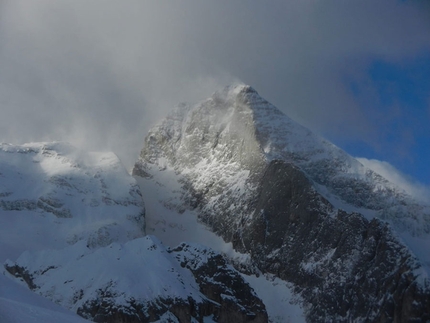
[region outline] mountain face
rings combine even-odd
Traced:
[[[20,286],[10,279],[0,274],[0,322],[8,323],[12,322],[41,323],[56,323],[60,322],[69,323],[88,323],[88,321],[71,312],[32,292],[25,286]]]
[[[5,267],[8,272],[25,281],[31,289],[61,305],[74,311],[83,317],[96,322],[153,322],[157,320],[163,321],[170,316],[170,322],[191,322],[194,318],[198,323],[206,317],[211,317],[218,322],[267,322],[267,316],[264,305],[236,271],[228,265],[222,256],[201,246],[184,243],[172,250],[165,248],[163,244],[154,237],[147,236],[121,244],[115,243],[92,252],[82,243],[77,243],[63,251],[43,251],[35,253],[23,253],[16,262],[6,262]]]
[[[14,258],[26,250],[39,250],[47,248],[62,248],[83,240],[90,249],[105,246],[115,241],[124,242],[144,235],[144,209],[140,190],[136,183],[127,173],[117,157],[112,153],[89,153],[81,151],[66,143],[37,143],[18,146],[4,144],[0,145],[0,239],[2,246],[0,255],[1,259]]]
[[[4,265],[0,281],[0,322],[81,322],[85,319],[97,322],[348,322],[430,322],[430,206],[417,201],[408,193],[367,168],[337,147],[294,122],[261,97],[249,86],[239,85],[226,88],[195,106],[179,105],[165,120],[150,131],[133,172],[134,178],[128,174],[117,157],[111,153],[85,152],[65,143],[36,143],[21,145],[0,144],[0,258]]]
[[[66,311],[60,311],[53,305],[46,305],[22,292],[17,282],[67,309],[95,322],[200,322],[212,320],[219,322],[268,322],[265,306],[235,269],[231,267],[221,255],[203,246],[183,243],[173,249],[166,248],[157,238],[145,235],[145,211],[140,190],[135,179],[128,174],[116,156],[111,153],[96,153],[82,151],[66,143],[34,143],[19,146],[2,144],[0,150],[0,256],[4,266],[0,281],[0,291],[6,288],[10,291],[6,297],[0,292],[0,321],[11,322],[19,321],[44,322],[42,318],[51,315],[64,322],[78,322],[82,321]],[[40,320],[27,317],[32,314],[40,316]]]
[[[294,122],[261,97],[251,87],[240,85],[227,88],[195,106],[181,105],[160,124],[152,129],[146,138],[140,157],[133,170],[133,175],[155,185],[169,187],[173,177],[177,184],[168,198],[160,197],[162,203],[179,214],[191,209],[198,214],[198,218],[238,251],[250,255],[251,262],[246,265],[236,264],[241,270],[269,273],[291,283],[296,294],[302,297],[307,320],[311,322],[347,322],[351,321],[394,322],[425,322],[430,319],[429,255],[430,207],[416,201],[406,192],[369,169],[335,146]]]

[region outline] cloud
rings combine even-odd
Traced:
[[[415,180],[404,174],[397,169],[388,162],[372,159],[360,158],[355,158],[366,167],[381,175],[389,181],[398,186],[404,190],[416,199],[423,202],[429,203],[430,195],[430,186],[428,186],[421,184]]]
[[[383,0],[377,2],[368,0],[354,2],[332,1],[273,1],[270,6],[259,1],[123,1],[43,0],[37,1],[11,0],[0,2],[0,102],[2,114],[0,122],[0,140],[19,142],[35,140],[66,140],[92,148],[115,150],[130,165],[137,155],[148,127],[179,102],[203,99],[222,86],[240,80],[255,87],[262,95],[292,117],[318,131],[333,136],[343,136],[373,141],[378,130],[352,94],[345,80],[356,79],[366,80],[365,69],[374,57],[396,62],[430,49],[428,33],[430,21],[421,7],[403,2]]]

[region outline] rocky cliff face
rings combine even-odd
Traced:
[[[154,237],[147,236],[124,244],[115,244],[92,251],[81,243],[60,251],[26,252],[15,262],[8,261],[5,265],[6,270],[17,278],[22,280],[34,291],[94,322],[144,322],[167,321],[167,316],[173,322],[200,322],[211,317],[215,322],[249,322],[262,323],[267,322],[267,313],[263,304],[242,277],[228,264],[222,256],[202,246],[183,244],[172,250],[165,248],[163,244]]]
[[[292,121],[260,96],[249,86],[228,87],[197,106],[181,106],[149,133],[132,174],[163,184],[162,172],[169,172],[181,185],[180,198],[164,202],[179,211],[189,208],[196,210],[200,219],[239,251],[251,254],[253,263],[263,272],[268,272],[295,284],[295,291],[303,297],[308,320],[314,322],[337,321],[425,321],[430,319],[428,270],[427,263],[415,256],[414,251],[420,251],[412,244],[405,245],[398,237],[399,231],[405,243],[407,237],[420,237],[427,241],[430,230],[429,207],[417,202],[404,191],[364,166],[333,145]]]
[[[353,319],[359,321],[386,322],[425,321],[430,319],[430,291],[428,283],[420,284],[417,280],[421,266],[419,262],[410,252],[393,234],[388,225],[375,218],[369,221],[357,213],[350,213],[334,208],[313,189],[309,181],[300,170],[290,164],[280,161],[272,161],[268,166],[259,186],[259,191],[253,208],[259,211],[259,216],[248,219],[234,243],[242,250],[248,250],[259,268],[295,284],[295,290],[302,295],[307,304],[307,316],[310,322],[322,322],[328,319],[340,322]]]

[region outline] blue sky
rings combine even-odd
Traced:
[[[347,142],[339,141],[339,145],[353,155],[374,159],[389,161],[394,166],[405,174],[425,184],[430,185],[430,70],[430,53],[426,53],[415,58],[403,60],[399,62],[389,62],[379,59],[370,63],[366,71],[366,78],[350,81],[351,90],[362,108],[366,116],[375,126],[378,130],[374,135],[374,141],[351,140]]]

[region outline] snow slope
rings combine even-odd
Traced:
[[[238,321],[267,322],[267,315],[264,306],[237,272],[227,264],[222,256],[202,246],[182,244],[174,250],[168,249],[154,236],[144,236],[145,219],[142,197],[135,179],[127,173],[117,157],[111,153],[84,152],[66,143],[33,143],[19,146],[4,144],[0,145],[0,258],[4,263],[5,270],[0,280],[0,290],[7,291],[9,296],[0,294],[0,314],[1,322],[27,321],[32,322],[79,322],[76,316],[32,295],[17,283],[24,285],[57,304],[91,320],[112,322],[121,321],[133,322],[165,320],[182,321],[221,319],[225,317],[235,317]]]
[[[0,144],[0,260],[15,259],[25,250],[42,250],[48,248],[61,249],[82,240],[91,247],[105,246],[114,241],[124,242],[144,235],[144,208],[139,189],[134,179],[129,176],[117,157],[111,153],[99,153],[82,151],[66,143],[34,143],[18,146],[7,144]]]
[[[106,247],[102,247],[95,250],[87,248],[84,241],[79,242],[62,250],[46,250],[35,252],[25,252],[14,262],[6,262],[6,268],[21,267],[31,276],[35,291],[39,294],[75,312],[92,303],[97,303],[104,298],[115,306],[131,307],[132,302],[145,304],[160,299],[186,299],[190,297],[201,303],[204,296],[199,292],[199,288],[190,272],[180,266],[170,255],[162,244],[155,237],[147,236],[123,244],[113,243]]]
[[[60,322],[69,323],[81,323],[88,322],[81,317],[28,290],[27,286],[21,286],[6,276],[0,274],[0,322],[5,323],[56,323]]]
[[[61,253],[71,246],[83,244],[92,249],[107,245],[114,241],[123,242],[144,236],[144,208],[139,189],[135,181],[126,171],[116,156],[111,153],[82,151],[66,143],[33,143],[21,145],[0,144],[0,262],[15,260],[24,252],[54,249]],[[84,322],[78,316],[44,299],[0,274],[0,322]]]
[[[215,314],[221,321],[230,316],[236,317],[238,322],[267,322],[267,316],[264,306],[240,275],[232,267],[227,264],[222,256],[203,246],[183,243],[174,249],[168,249],[154,236],[145,236],[123,244],[115,243],[96,249],[90,249],[81,241],[62,250],[49,250],[25,252],[15,262],[7,261],[5,265],[6,270],[25,283],[34,291],[62,306],[71,310],[88,319],[101,322],[151,322],[171,316],[182,322],[198,321]]]

